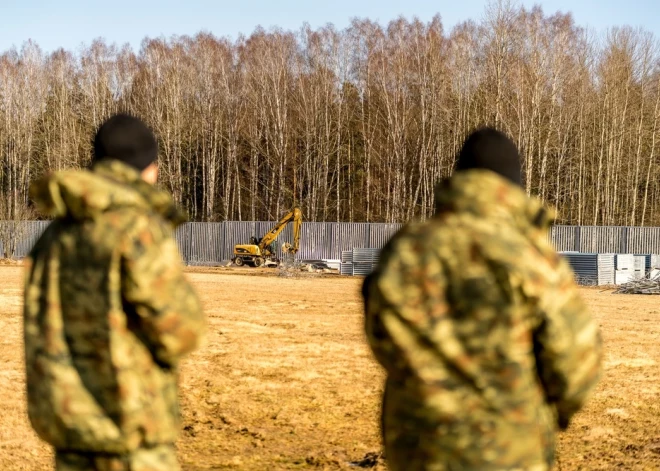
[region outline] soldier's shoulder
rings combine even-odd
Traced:
[[[104,239],[116,241],[124,252],[142,251],[145,247],[155,244],[161,244],[166,240],[173,237],[173,233],[160,215],[154,212],[139,208],[125,207],[115,209],[104,214],[97,221],[98,226],[94,232],[105,231]]]
[[[428,224],[427,222],[417,221],[413,221],[407,223],[388,240],[381,252],[383,254],[388,254],[397,251],[403,246],[408,245],[411,243],[418,243],[422,241],[426,238],[426,231],[424,229]]]
[[[424,221],[417,221],[406,224],[390,241],[387,247],[390,251],[403,250],[413,250],[419,252],[429,252],[442,246],[450,249],[454,246],[463,244],[472,240],[473,234],[489,230],[487,226],[482,228],[472,220],[460,217],[452,213],[436,215]]]
[[[147,229],[156,230],[164,230],[167,226],[166,222],[162,216],[155,211],[137,207],[127,206],[114,209],[105,213],[104,217],[107,223],[130,230],[128,231],[143,230]]]
[[[445,237],[440,234],[450,230],[446,227],[436,227],[430,219],[425,221],[420,221],[410,222],[405,225],[390,239],[381,252],[380,259],[380,267],[392,264],[413,267],[423,264],[423,259],[436,258],[438,254],[438,248],[443,244],[438,240]],[[447,242],[452,239],[446,238]]]

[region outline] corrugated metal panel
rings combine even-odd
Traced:
[[[614,254],[598,254],[598,285],[611,285],[615,280],[615,265]]]
[[[343,275],[353,275],[353,267],[352,263],[341,263],[340,268],[340,274]]]
[[[572,226],[552,226],[550,232],[550,240],[558,251],[569,251],[576,250],[576,242],[579,238],[579,228]]]
[[[352,275],[357,276],[364,276],[368,275],[373,271],[374,265],[370,263],[355,263],[352,265],[353,269]]]
[[[627,237],[628,251],[634,253],[647,253],[651,254],[656,253],[660,253],[660,228],[656,227],[629,227],[627,233]]]
[[[224,250],[224,228],[222,223],[188,223],[189,234],[189,238],[186,249],[187,253],[186,259],[188,263],[194,265],[216,263],[223,260]]]
[[[190,235],[191,227],[189,224],[185,224],[178,227],[175,231],[174,235],[179,251],[184,262],[188,262],[190,255],[189,251],[190,241]]]
[[[582,226],[580,229],[580,235],[579,240],[574,250],[585,253],[616,253],[627,252],[625,232],[627,228],[598,226]]]
[[[593,252],[594,243],[593,242],[594,238],[593,227],[587,226],[583,226],[580,230],[580,236],[575,245],[574,250],[577,250],[578,252],[587,253]]]
[[[382,249],[392,236],[404,226],[401,224],[371,224],[369,227],[369,242],[368,247]]]
[[[353,248],[353,263],[371,263],[369,264],[377,263],[379,256],[380,249],[364,248]]]
[[[319,223],[313,222],[311,223],[303,223],[301,230],[301,245],[298,257],[302,259],[334,259],[331,252],[332,236],[332,223]]]
[[[335,223],[333,229],[332,248],[333,252],[331,258],[340,258],[342,251],[351,250],[356,247],[366,247],[368,240],[368,228],[369,224],[365,223]]]
[[[575,274],[576,282],[583,285],[610,285],[614,283],[615,279],[615,263],[613,254],[580,253],[576,252],[564,252],[560,254],[567,259]]]
[[[349,251],[342,251],[342,262],[341,266],[342,274],[349,274],[361,276],[369,275],[377,265],[379,259],[380,249],[378,248],[363,248],[357,247]]]
[[[29,254],[33,246],[51,222],[49,221],[0,221],[0,234],[3,236],[0,240],[0,257],[4,255],[5,249],[2,239],[3,237],[7,240],[9,247],[7,247],[8,251],[13,252],[13,258],[23,258]]]

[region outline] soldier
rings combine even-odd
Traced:
[[[33,200],[42,213],[54,219],[26,259],[24,325],[29,419],[37,434],[56,449],[56,470],[137,471],[170,471],[179,469],[174,446],[178,433],[177,365],[182,356],[196,348],[206,327],[198,298],[183,275],[178,251],[171,231],[186,219],[168,194],[153,186],[157,177],[157,143],[150,129],[137,118],[118,114],[105,122],[96,133],[91,170],[56,172],[36,182],[30,187]]]
[[[580,298],[570,267],[553,249],[546,238],[553,215],[537,198],[528,197],[521,187],[520,159],[516,147],[503,133],[485,127],[468,137],[459,155],[454,176],[439,183],[436,192],[436,213],[428,222],[407,224],[384,248],[378,267],[364,283],[367,335],[370,346],[387,374],[382,413],[383,439],[389,470],[548,470],[553,466],[555,430],[565,429],[596,383],[601,369],[601,336]]]

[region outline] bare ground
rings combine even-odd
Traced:
[[[383,376],[363,340],[359,280],[335,276],[284,278],[276,276],[277,271],[246,269],[194,269],[188,274],[202,296],[211,328],[206,346],[187,360],[182,369],[182,397],[183,429],[177,446],[183,470],[258,469],[359,469],[349,463],[369,465],[379,450],[378,412]],[[578,415],[568,431],[560,436],[558,470],[660,470],[660,297],[621,296],[586,288],[582,293],[601,325],[606,347],[605,374],[586,409]],[[21,316],[21,267],[0,266],[0,368],[0,470],[52,470],[52,453],[33,433],[26,419]],[[381,461],[374,469],[385,469]]]

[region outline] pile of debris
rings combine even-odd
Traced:
[[[337,273],[337,270],[333,270],[328,264],[322,261],[305,261],[295,260],[291,257],[284,257],[279,266],[279,271],[278,276],[290,278],[291,277],[297,277],[301,276],[305,273],[310,274]]]
[[[638,278],[633,279],[629,282],[621,285],[613,294],[637,294],[656,295],[660,295],[660,274],[655,274],[648,277]]]

